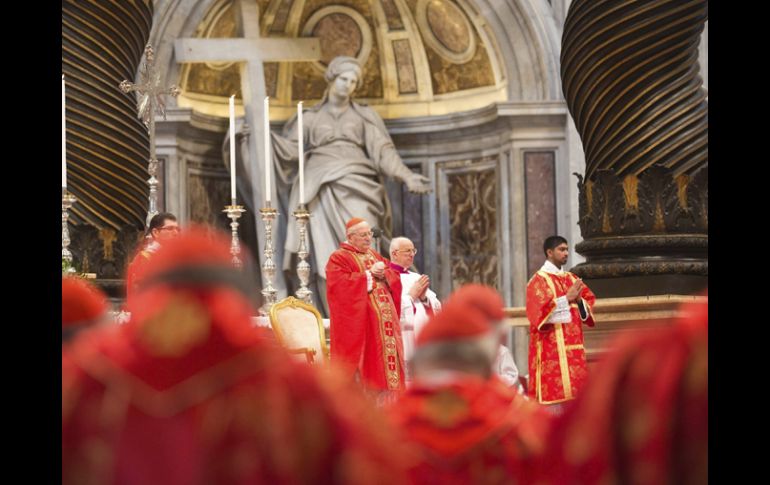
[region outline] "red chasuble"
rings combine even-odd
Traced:
[[[404,369],[402,335],[399,322],[400,316],[401,283],[399,273],[388,266],[388,261],[372,249],[362,252],[344,241],[330,257],[326,267],[327,283],[327,297],[330,313],[330,329],[331,361],[343,364],[351,376],[358,370],[365,385],[371,389],[396,391],[404,389]],[[378,260],[386,264],[386,281],[372,277],[373,289],[367,293],[367,272]]]
[[[252,309],[242,297],[226,290],[186,295],[156,288],[138,295],[130,323],[99,328],[82,335],[62,356],[62,484],[150,484],[181,485],[196,484],[403,483],[403,468],[396,456],[398,445],[381,418],[344,376],[317,375],[311,367],[292,362],[282,350],[262,340],[251,324]]]
[[[586,285],[580,295],[588,317],[582,321],[577,303],[570,303],[569,323],[546,323],[556,309],[556,298],[564,296],[578,277],[570,272],[551,273],[541,270],[536,273],[527,285],[526,304],[526,311],[530,326],[529,359],[529,377],[528,394],[539,402],[545,404],[552,404],[574,399],[587,378],[587,368],[582,327],[583,322],[590,326],[594,326],[592,310],[596,297]]]
[[[494,376],[489,381],[472,375],[449,384],[429,386],[416,382],[389,411],[391,416],[403,437],[406,454],[412,456],[410,471],[411,483],[444,485],[461,484],[495,484],[532,483],[535,467],[544,448],[551,417],[541,406],[520,396]]]

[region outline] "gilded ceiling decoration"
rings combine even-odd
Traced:
[[[471,25],[463,12],[451,1],[443,0],[419,0],[417,4],[417,14],[421,30],[426,41],[446,58],[454,60],[457,64],[465,62],[471,58],[475,52],[476,44]]]
[[[302,100],[310,105],[321,98],[327,86],[323,74],[327,64],[336,55],[356,56],[364,67],[363,77],[354,96],[357,100],[370,104],[386,118],[420,116],[468,110],[485,106],[494,101],[506,101],[504,71],[497,63],[496,47],[479,15],[466,0],[259,0],[262,37],[293,37],[312,36],[321,39],[322,60],[315,62],[281,62],[265,63],[266,86],[271,99],[271,118],[286,119],[294,112],[296,102]],[[240,76],[236,63],[210,63],[182,65],[179,83],[183,91],[178,103],[209,114],[227,116],[227,97],[234,93],[241,100]],[[221,0],[213,4],[194,34],[202,38],[238,37],[231,0]]]

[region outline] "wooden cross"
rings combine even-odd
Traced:
[[[273,170],[272,163],[266,165],[262,134],[263,100],[266,95],[263,62],[278,61],[309,61],[321,59],[320,41],[316,38],[289,39],[281,38],[263,38],[259,36],[259,16],[257,0],[234,0],[236,23],[243,34],[243,38],[219,38],[207,39],[189,38],[177,39],[174,44],[176,61],[180,63],[207,62],[238,62],[245,115],[249,131],[248,146],[250,166],[246,167],[248,181],[251,185],[252,200],[247,202],[252,209],[257,221],[257,227],[262,227],[262,222],[257,209],[263,206],[265,197],[263,184],[255,182],[263,179],[266,168]],[[275,256],[277,267],[281,268],[283,252],[278,252]],[[260,247],[259,260],[263,259],[262,249],[264,245],[263,238],[258,238]],[[286,287],[281,277],[276,288],[280,291]],[[272,187],[272,199],[275,200],[275,183]]]

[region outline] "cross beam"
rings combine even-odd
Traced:
[[[236,9],[235,18],[242,38],[221,38],[207,39],[185,38],[175,40],[174,51],[177,62],[183,63],[204,62],[238,62],[239,66],[245,116],[249,131],[248,146],[248,164],[245,163],[246,181],[251,190],[251,200],[246,202],[251,209],[256,220],[256,227],[264,229],[263,224],[257,209],[264,206],[265,197],[263,180],[266,166],[273,172],[273,165],[264,160],[264,145],[262,132],[263,100],[266,95],[263,62],[270,61],[304,61],[321,60],[320,40],[316,38],[291,39],[263,38],[259,36],[259,14],[256,0],[236,0],[234,4]],[[279,275],[275,285],[280,297],[285,296],[286,288],[285,281]],[[283,268],[283,251],[277,251],[273,257],[277,268]],[[264,240],[258,237],[259,251],[257,257],[261,263],[263,259]],[[276,200],[275,184],[272,184],[272,200]],[[285,232],[276,227],[276,232],[280,234]],[[279,236],[276,242],[283,242]],[[270,176],[275,181],[275,175]]]

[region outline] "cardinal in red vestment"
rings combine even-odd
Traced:
[[[450,296],[440,313],[429,320],[418,337],[413,362],[414,382],[398,402],[389,408],[390,414],[402,434],[407,454],[411,456],[410,481],[416,484],[495,484],[530,483],[533,477],[534,464],[545,446],[545,439],[551,417],[542,407],[511,389],[492,373],[492,367],[505,325],[499,323],[504,317],[502,300],[496,290],[479,285],[466,285]]]
[[[403,346],[400,325],[400,300],[402,291],[400,274],[388,265],[388,261],[371,248],[372,233],[369,225],[364,219],[352,218],[346,225],[347,240],[341,243],[339,249],[332,253],[326,266],[327,284],[327,299],[329,304],[331,360],[345,367],[350,376],[358,375],[366,389],[388,396],[394,396],[405,388]]]
[[[258,294],[242,271],[232,268],[228,237],[196,229],[163,245],[153,257],[153,264],[142,277],[131,307],[131,321],[82,333],[72,346],[70,356],[62,365],[62,471],[64,484],[160,484],[164,485],[290,483],[401,483],[404,478],[397,444],[378,413],[345,378],[331,372],[320,376],[312,367],[293,362],[283,350],[262,338],[250,321],[256,310],[251,298]]]

